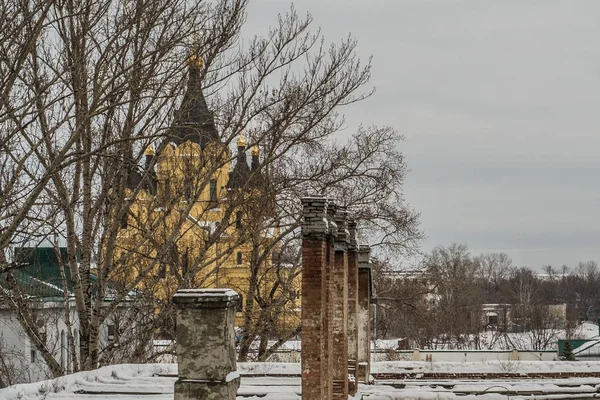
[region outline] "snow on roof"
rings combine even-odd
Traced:
[[[590,339],[597,337],[599,334],[599,326],[593,322],[585,321],[580,324],[577,329],[576,336],[577,338]]]
[[[593,338],[589,341],[580,346],[576,348],[572,351],[574,355],[576,355],[589,349],[599,344],[600,342],[600,337],[596,337],[598,338]]]
[[[16,385],[0,390],[0,399],[41,400],[45,399],[60,400],[82,399],[91,400],[172,400],[177,371],[177,364],[124,364],[104,367],[93,371],[81,372],[55,379],[28,384]],[[388,386],[384,380],[375,385],[359,385],[359,392],[355,398],[367,400],[394,400],[403,399],[426,400],[448,399],[475,400],[506,400],[506,391],[535,391],[547,394],[558,393],[595,393],[596,387],[590,384],[596,378],[570,378],[570,388],[564,388],[564,380],[554,379],[519,381],[503,381],[500,386],[498,380],[452,381],[451,387],[420,385],[416,382],[409,382],[405,390]],[[301,384],[299,376],[300,363],[238,363],[238,371],[242,378],[237,400],[300,400]],[[376,362],[372,364],[372,373],[417,372],[433,371],[442,372],[498,372],[507,366],[500,362],[396,362]],[[524,362],[514,361],[514,368],[519,372],[547,372],[600,371],[600,362]],[[462,395],[461,392],[482,393],[486,395]]]

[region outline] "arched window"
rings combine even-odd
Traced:
[[[187,247],[182,255],[181,266],[181,272],[182,276],[185,276],[187,274],[189,266],[189,255]]]
[[[243,260],[242,256],[242,252],[238,252],[237,255],[237,265],[241,265]]]
[[[236,214],[236,227],[237,229],[241,229],[242,227],[242,213],[241,211],[237,211]]]
[[[67,350],[66,342],[66,338],[65,331],[61,329],[60,340],[60,362],[61,368],[65,369],[66,357],[66,348]]]
[[[239,300],[236,306],[236,312],[242,312],[243,310],[243,295],[241,294],[239,294]]]
[[[215,203],[218,201],[217,198],[217,182],[215,179],[211,179],[213,180],[210,180],[210,201],[211,203]]]
[[[123,229],[127,229],[128,227],[128,214],[126,211],[122,217],[120,223],[120,228]]]

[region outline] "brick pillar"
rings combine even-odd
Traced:
[[[356,221],[351,218],[348,222],[349,239],[348,252],[348,326],[347,330],[348,340],[348,374],[354,378],[349,383],[349,395],[355,395],[358,387],[356,380],[356,374],[358,350],[358,337],[357,322],[358,300],[358,251],[356,237]]]
[[[302,256],[303,260],[302,273],[301,327],[302,331],[302,356],[301,360],[302,378],[302,397],[308,399],[327,399],[327,356],[325,352],[324,336],[326,336],[326,321],[327,313],[326,302],[327,282],[326,271],[329,248],[327,241],[329,226],[327,218],[327,201],[320,197],[302,197],[303,211],[302,234]]]
[[[326,270],[325,277],[326,281],[325,302],[325,313],[323,343],[324,349],[324,374],[325,394],[323,398],[329,400],[333,398],[333,381],[334,377],[333,364],[334,360],[333,335],[333,318],[334,302],[333,295],[335,259],[335,242],[337,239],[338,229],[334,219],[337,207],[333,201],[329,199],[327,205],[327,211],[326,213],[329,226],[326,242],[327,244]]]
[[[177,339],[178,379],[175,383],[174,392],[174,400],[195,400],[199,399],[214,400],[235,400],[240,381],[239,375],[236,371],[236,358],[234,326],[236,305],[239,300],[239,296],[235,291],[228,289],[186,289],[177,291],[173,297],[173,301],[177,309]]]
[[[332,350],[333,360],[332,373],[333,371],[333,399],[344,400],[348,400],[348,338],[347,334],[348,322],[348,256],[349,234],[347,227],[347,212],[345,207],[338,207],[334,216],[334,220],[338,229],[336,238],[334,242],[335,249],[334,260],[334,264],[332,272],[332,280],[331,303],[333,307],[333,317],[332,322],[333,346]]]
[[[358,282],[358,311],[357,315],[358,333],[358,337],[357,378],[358,382],[368,383],[370,374],[370,346],[371,338],[370,315],[371,281],[370,246],[360,245],[358,251],[358,261],[359,265]]]

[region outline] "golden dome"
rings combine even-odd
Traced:
[[[186,62],[189,67],[196,69],[202,69],[204,65],[204,61],[202,57],[200,55],[193,53],[187,58]]]
[[[247,140],[243,134],[242,133],[237,141],[237,146],[240,147],[246,147],[247,145]]]
[[[148,145],[145,150],[145,155],[149,156],[153,156],[155,153],[154,149],[152,145]]]
[[[252,148],[252,156],[258,156],[260,153],[259,147],[256,145],[255,144]]]

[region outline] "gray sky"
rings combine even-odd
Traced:
[[[402,150],[412,171],[405,184],[406,199],[422,214],[422,227],[428,238],[423,244],[423,250],[456,242],[466,243],[474,254],[490,251],[504,251],[518,264],[537,269],[546,264],[557,266],[592,259],[600,261],[600,189],[597,178],[600,171],[600,136],[597,132],[600,104],[600,1],[559,1],[499,0],[495,1],[407,0],[304,0],[294,5],[302,15],[309,10],[329,41],[336,41],[350,33],[358,38],[360,56],[373,55],[373,84],[378,90],[372,98],[346,110],[350,129],[361,123],[393,126],[406,136]],[[252,0],[250,10],[248,30],[263,32],[274,23],[277,13],[285,11],[291,2],[281,0]]]

